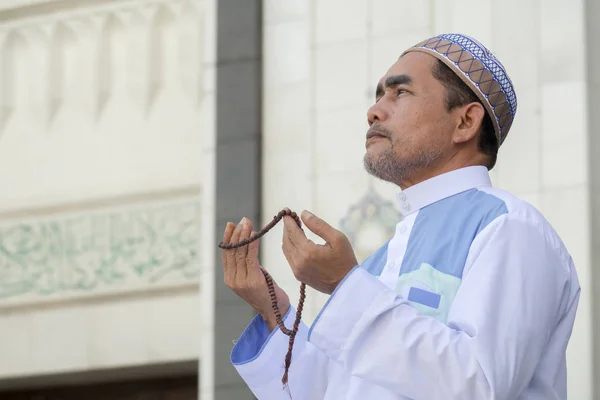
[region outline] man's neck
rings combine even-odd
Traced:
[[[414,175],[406,177],[399,182],[398,185],[403,190],[434,177],[456,170],[472,166],[481,165],[485,165],[484,160],[478,159],[474,159],[469,162],[452,162],[452,160],[440,166],[433,166],[429,168],[418,171]]]

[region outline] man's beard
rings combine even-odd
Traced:
[[[372,175],[382,180],[398,184],[407,179],[415,179],[420,170],[430,167],[436,161],[440,158],[442,152],[441,148],[430,148],[425,151],[421,151],[417,154],[413,154],[410,158],[399,160],[395,153],[392,145],[389,147],[376,158],[369,155],[368,150],[365,155],[364,160],[364,165],[367,172]]]

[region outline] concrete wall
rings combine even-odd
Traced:
[[[81,1],[4,1],[0,8],[0,179],[3,187],[0,206],[0,329],[4,335],[0,348],[0,387],[48,374],[69,374],[129,367],[197,361],[206,326],[202,326],[199,287],[203,274],[214,265],[212,245],[205,252],[200,243],[213,243],[214,183],[214,34],[210,29],[214,11],[211,1],[156,0]]]
[[[542,1],[443,0],[421,1],[395,0],[302,0],[293,2],[267,1],[264,12],[265,34],[263,169],[263,224],[282,207],[311,210],[350,235],[362,255],[381,244],[390,231],[386,223],[394,219],[393,186],[372,179],[363,171],[364,137],[367,127],[366,111],[373,101],[375,84],[404,49],[434,34],[455,31],[473,36],[488,46],[504,64],[515,84],[519,103],[516,120],[509,136],[500,152],[498,164],[491,175],[495,184],[514,193],[541,209],[565,241],[575,260],[583,288],[579,312],[569,351],[569,398],[592,399],[592,340],[589,180],[587,143],[586,102],[584,2],[560,0]],[[263,240],[264,265],[297,301],[297,285],[281,252],[281,229],[276,229]],[[309,291],[306,323],[310,323],[327,297]]]

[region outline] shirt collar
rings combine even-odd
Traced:
[[[481,187],[491,187],[492,185],[488,170],[485,166],[471,166],[448,172],[434,177],[419,183],[397,193],[396,198],[402,214],[406,216],[440,200],[471,189]]]

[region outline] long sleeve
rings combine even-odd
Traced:
[[[278,327],[270,333],[262,317],[256,316],[251,322],[235,344],[231,354],[231,362],[256,397],[260,400],[289,400],[289,395],[284,389],[281,381],[284,371],[283,364],[289,345],[289,337],[283,334]],[[328,359],[323,352],[307,341],[308,328],[305,324],[301,323],[295,340],[290,369],[288,387],[293,400],[323,399],[327,386],[327,379]],[[284,322],[287,328],[293,326],[296,310],[291,306],[284,318]]]
[[[564,336],[569,335],[579,293],[570,258],[546,226],[526,218],[507,215],[499,218],[486,227],[473,242],[463,274],[462,281],[445,324],[433,318],[420,315],[410,304],[361,268],[355,268],[336,290],[311,327],[308,340],[354,376],[386,388],[396,394],[417,400],[444,399],[513,400],[518,398],[529,383],[556,327],[562,323]]]

